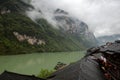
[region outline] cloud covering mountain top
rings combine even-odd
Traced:
[[[36,11],[32,12],[31,16],[34,17],[36,16],[36,12],[38,16],[39,12],[39,10],[42,10],[49,19],[50,15],[49,16],[46,14],[52,13],[52,11],[57,9],[58,8],[62,9],[68,12],[72,15],[87,23],[88,24],[90,29],[94,32],[95,36],[97,37],[105,35],[120,34],[120,4],[120,0],[32,0],[31,4],[36,8]]]

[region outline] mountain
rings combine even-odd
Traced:
[[[70,14],[65,11],[60,9],[57,9],[54,13],[54,18],[56,21],[61,31],[66,32],[69,34],[74,35],[78,38],[80,38],[82,43],[86,46],[88,47],[95,46],[96,46],[96,39],[93,33],[91,32],[90,31],[87,24],[84,22],[76,18],[71,16]]]
[[[106,44],[104,43],[110,42],[114,42],[116,40],[120,40],[120,34],[113,34],[115,35],[106,36],[102,36],[97,38],[97,39],[99,43],[99,45]]]
[[[19,12],[20,13],[24,13],[25,11],[30,9],[31,7],[31,9],[34,8],[30,5],[20,0],[1,0],[0,3],[0,10],[1,14],[13,12],[11,13],[15,12],[14,13],[16,12],[17,14]]]
[[[30,18],[29,18],[25,12],[33,9],[35,8],[31,5],[27,3],[20,0],[1,0],[0,3],[0,44],[0,54],[21,54],[25,53],[42,52],[49,52],[68,51],[73,51],[84,50],[89,47],[97,45],[96,44],[96,40],[93,34],[89,30],[87,24],[74,18],[68,16],[65,18],[61,18],[66,16],[61,16],[57,14],[59,12],[60,14],[59,10],[56,10],[54,14],[54,20],[56,20],[59,27],[59,29],[54,28],[54,24],[53,26],[46,18],[40,18],[35,20],[37,21],[34,21]],[[61,24],[64,19],[65,23]],[[60,12],[63,13],[66,15],[68,13]],[[73,26],[73,25],[78,25],[74,27]]]

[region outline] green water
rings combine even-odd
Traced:
[[[53,53],[42,53],[38,54],[40,53],[28,54],[20,55],[4,56],[0,56],[0,73],[1,73],[5,70],[19,73],[23,74],[27,74],[32,75],[32,74],[37,75],[40,71],[42,69],[46,69],[53,70],[53,69],[57,63],[58,62],[62,62],[68,64],[72,62],[74,62],[82,58],[83,57],[85,52],[83,51],[79,52],[65,52],[59,53],[61,52]]]

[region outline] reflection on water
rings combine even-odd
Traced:
[[[69,63],[74,62],[80,59],[82,58],[80,57],[83,57],[85,52],[83,51],[79,52],[66,52],[62,53],[64,52],[60,53],[59,52],[55,53],[45,53],[37,54],[39,53],[29,54],[20,55],[4,56],[0,56],[0,73],[1,73],[5,70],[6,70],[10,71],[24,74],[28,74],[33,75],[31,74],[37,75],[40,71],[42,69],[47,69],[52,70],[57,63],[57,62],[61,62],[69,64]]]

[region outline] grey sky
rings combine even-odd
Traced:
[[[91,30],[93,31],[96,37],[105,35],[120,34],[120,5],[120,0],[32,0],[32,4],[37,8],[39,9],[43,9],[47,14],[48,12],[49,14],[50,10],[55,10],[53,9],[59,8],[64,10],[68,12],[72,15],[87,23],[90,29]]]

